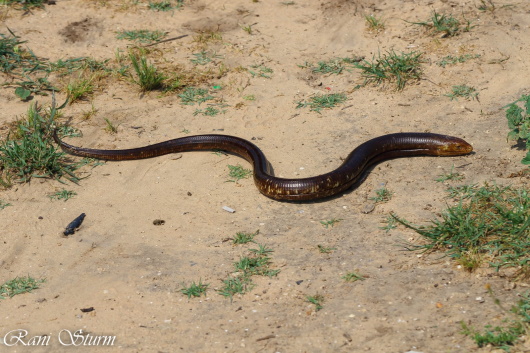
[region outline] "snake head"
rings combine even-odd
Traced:
[[[448,156],[463,155],[471,153],[473,151],[473,147],[467,142],[462,139],[456,137],[450,136],[444,136],[444,140],[443,143],[437,145],[437,149],[438,155],[443,156]]]

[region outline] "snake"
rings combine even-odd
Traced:
[[[379,136],[362,143],[351,152],[335,170],[316,176],[295,179],[275,177],[270,164],[261,149],[251,142],[242,138],[228,135],[208,134],[182,137],[142,147],[116,150],[92,149],[70,145],[59,138],[56,129],[53,134],[54,139],[64,152],[77,156],[114,161],[132,160],[150,158],[172,153],[210,150],[225,151],[243,158],[253,166],[253,176],[256,187],[264,195],[272,199],[282,201],[307,201],[323,199],[336,195],[363,181],[366,173],[370,168],[379,162],[400,157],[423,156],[457,156],[469,154],[473,151],[473,147],[461,138],[434,133],[408,132],[395,133]]]

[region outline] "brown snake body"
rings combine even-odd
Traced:
[[[106,150],[83,148],[70,145],[60,140],[55,130],[54,138],[64,151],[73,155],[115,161],[149,158],[171,153],[205,150],[224,150],[235,154],[243,158],[253,165],[254,182],[261,193],[275,200],[314,200],[329,197],[347,189],[357,182],[361,181],[364,173],[368,168],[381,161],[394,158],[425,155],[438,156],[451,156],[464,155],[473,151],[472,146],[460,138],[432,133],[398,133],[380,136],[363,143],[353,150],[338,168],[330,172],[320,175],[307,178],[293,179],[275,177],[271,171],[271,167],[262,151],[254,144],[244,139],[233,136],[223,135],[202,135],[183,137],[155,144],[137,148],[118,150]]]

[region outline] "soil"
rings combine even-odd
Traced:
[[[461,321],[481,330],[484,325],[501,325],[506,313],[494,303],[496,297],[508,309],[528,287],[528,281],[513,282],[509,275],[484,266],[471,273],[441,252],[426,254],[406,250],[406,244],[425,244],[421,236],[402,226],[388,232],[382,229],[390,212],[417,224],[427,224],[453,202],[444,192],[449,185],[493,183],[527,185],[520,160],[525,153],[506,140],[508,129],[502,107],[529,93],[530,5],[527,1],[494,1],[495,10],[480,10],[481,1],[419,0],[234,1],[185,0],[181,9],[166,12],[149,10],[146,2],[61,0],[27,12],[0,7],[5,35],[8,27],[39,57],[55,61],[86,56],[116,64],[117,49],[124,53],[135,43],[116,39],[116,31],[149,29],[168,32],[168,37],[189,36],[147,47],[150,61],[168,73],[204,71],[196,86],[209,89],[217,100],[196,105],[182,105],[178,93],[142,92],[131,80],[111,77],[99,81],[93,96],[65,107],[59,120],[81,130],[84,136],[67,142],[91,148],[132,148],[192,134],[224,133],[251,140],[263,150],[279,177],[305,178],[332,170],[361,142],[387,133],[413,131],[441,133],[461,137],[474,145],[473,155],[443,158],[431,157],[405,158],[379,163],[360,186],[327,201],[300,203],[277,202],[259,194],[251,178],[229,183],[228,165],[250,166],[236,155],[193,152],[142,160],[113,162],[79,171],[84,178],[78,185],[37,178],[1,192],[1,199],[13,205],[0,210],[1,282],[26,275],[45,280],[37,290],[0,301],[1,352],[70,352],[68,333],[80,330],[92,337],[116,336],[113,347],[98,345],[78,349],[93,352],[424,352],[491,352],[493,347],[478,348],[473,340],[461,334]],[[423,78],[398,91],[391,83],[364,86],[360,69],[351,69],[338,75],[316,73],[303,65],[338,58],[362,56],[369,60],[392,51],[422,53]],[[254,241],[270,248],[271,268],[282,270],[274,277],[252,276],[254,287],[247,293],[227,298],[219,294],[225,280],[234,274],[233,264],[257,244],[233,245],[234,234],[260,230]],[[0,123],[5,127],[24,116],[30,104],[50,105],[52,96],[35,96],[31,102],[21,101],[10,87],[0,89]],[[470,21],[473,27],[452,37],[435,34],[412,22],[427,21],[434,11]],[[337,107],[316,112],[296,105],[317,94],[346,93],[349,100]],[[48,346],[9,345],[12,330],[27,330],[27,337],[50,337]],[[449,99],[452,86],[465,84],[477,88],[478,99]],[[188,298],[179,290],[199,280],[210,285],[205,296]],[[226,104],[225,112],[211,117],[193,113],[211,103]],[[367,28],[364,16],[372,14],[384,19],[386,28],[378,33]],[[394,193],[390,201],[373,206],[371,198],[383,185]],[[83,212],[87,215],[77,233],[62,237],[65,226]],[[205,66],[194,65],[190,60],[203,49],[218,55]],[[442,67],[436,64],[446,56],[479,55],[462,63]],[[64,187],[78,194],[64,203],[46,196]],[[435,182],[437,176],[450,173],[453,167],[465,177],[464,181]],[[199,44],[199,34],[220,33],[221,39]],[[354,270],[366,279],[348,283],[341,277]],[[306,299],[317,294],[324,298],[320,311]],[[255,65],[273,69],[270,78],[260,76]],[[116,134],[107,133],[105,118],[118,127]],[[97,111],[89,119],[81,118],[93,106]],[[341,220],[326,229],[320,221]],[[66,98],[63,90],[55,95],[59,103]],[[317,246],[335,249],[322,254]],[[517,349],[530,351],[524,341]]]

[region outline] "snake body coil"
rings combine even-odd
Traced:
[[[278,200],[316,200],[334,195],[349,188],[361,179],[365,171],[371,166],[384,160],[400,157],[427,155],[438,156],[452,156],[468,154],[473,150],[472,146],[460,138],[430,133],[398,133],[381,136],[363,143],[353,150],[338,168],[330,172],[309,178],[295,179],[279,178],[272,175],[270,165],[262,151],[251,142],[234,136],[222,135],[200,135],[179,138],[139,148],[116,150],[89,149],[70,145],[60,140],[55,130],[54,138],[64,151],[74,155],[99,159],[116,161],[149,158],[171,153],[205,150],[224,150],[235,154],[243,158],[253,165],[253,172],[255,184],[261,193],[268,197]]]

